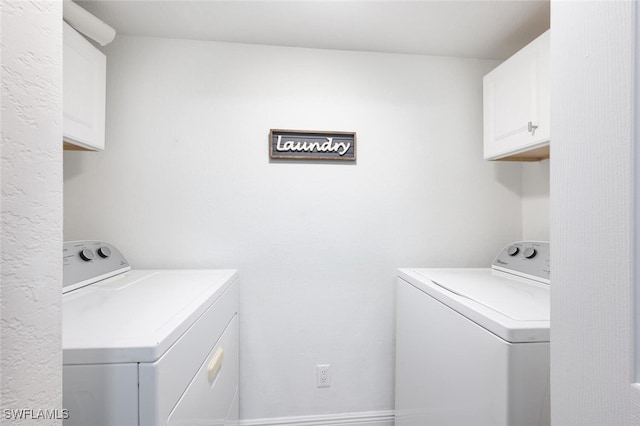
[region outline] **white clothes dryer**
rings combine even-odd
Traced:
[[[238,321],[238,274],[236,270],[133,270],[117,248],[101,241],[75,241],[65,243],[63,250],[63,407],[69,411],[64,426],[88,426],[228,425],[236,424],[239,416],[238,391],[239,368]]]
[[[550,424],[549,397],[550,271],[549,242],[516,242],[504,248],[495,259],[491,268],[445,269],[399,269],[397,283],[396,398],[396,426],[446,425],[501,426],[545,426]]]

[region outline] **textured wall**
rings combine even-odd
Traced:
[[[576,2],[554,1],[551,9],[552,112],[553,142],[551,160],[551,206],[552,275],[551,394],[552,424],[561,426],[612,425],[620,426],[640,423],[630,418],[630,400],[640,400],[640,392],[632,390],[633,322],[633,244],[634,220],[632,207],[634,142],[633,138],[634,48],[638,40],[634,25],[634,8],[638,2],[621,1],[601,2]]]
[[[286,48],[119,36],[107,49],[107,146],[103,153],[65,152],[65,235],[66,239],[98,238],[119,246],[135,268],[238,267],[241,275],[241,407],[243,418],[277,417],[393,409],[395,268],[406,266],[487,266],[505,244],[522,236],[521,164],[487,162],[482,159],[482,76],[496,64],[491,61]],[[269,128],[357,131],[358,164],[278,163],[268,161]],[[333,382],[330,388],[316,388],[316,364],[331,363]]]
[[[0,326],[1,359],[0,364],[0,424],[61,424],[60,420],[29,419],[40,415],[61,417],[61,263],[62,207],[61,91],[62,3],[43,1],[3,1],[1,9],[2,70],[1,123],[2,130],[1,163],[2,202],[1,255],[2,260],[0,298],[1,307]],[[12,414],[11,409],[35,411]],[[36,410],[49,410],[46,414]],[[27,419],[16,420],[21,415]]]

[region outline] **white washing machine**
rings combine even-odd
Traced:
[[[491,268],[470,269],[399,269],[397,284],[396,399],[396,426],[448,425],[455,426],[537,426],[550,424],[549,399],[550,259],[549,242],[516,242],[504,248],[495,259]]]
[[[236,424],[239,416],[238,391],[239,372],[238,317],[238,275],[236,270],[132,270],[123,255],[112,245],[97,241],[77,241],[64,243],[63,280],[63,407],[69,411],[65,426],[98,426],[219,425]]]

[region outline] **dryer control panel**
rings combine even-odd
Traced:
[[[534,241],[520,241],[512,243],[507,246],[497,255],[492,264],[493,269],[532,279],[549,284],[550,282],[550,246],[549,242]]]
[[[76,241],[64,242],[63,247],[63,293],[91,284],[101,280],[127,271],[131,269],[129,263],[115,246],[104,242],[91,240],[93,241]]]

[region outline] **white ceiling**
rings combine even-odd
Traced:
[[[271,0],[254,1],[240,0],[231,1],[155,0],[84,0],[77,3],[116,29],[116,34],[190,39],[300,47],[495,59],[505,59],[549,28],[549,0],[500,0],[488,1],[430,0],[414,1],[392,0],[383,1],[371,0],[366,1],[296,0],[287,1]]]

